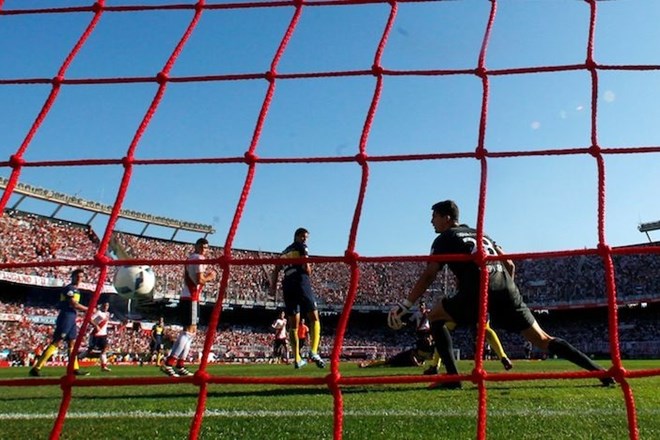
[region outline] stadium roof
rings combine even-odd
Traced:
[[[649,241],[650,242],[652,242],[650,235],[648,233],[649,231],[660,230],[660,221],[656,221],[654,222],[640,223],[638,227],[638,230],[646,234]]]
[[[93,213],[86,223],[88,226],[98,214],[110,215],[112,211],[112,206],[96,202],[30,185],[18,183],[14,188],[13,193],[21,195],[10,209],[18,209],[20,204],[28,197],[46,201],[54,204],[58,207],[50,214],[50,218],[55,218],[55,216],[63,206],[75,208]],[[213,234],[215,231],[213,227],[209,225],[178,220],[135,211],[121,209],[118,217],[146,224],[141,233],[142,236],[150,224],[175,229],[172,237],[173,240],[179,230],[209,234]],[[6,189],[9,180],[0,176],[0,188]]]
[[[659,230],[660,228],[660,221],[655,221],[657,222],[640,223],[639,227],[638,225],[638,230],[641,232],[645,232],[655,230]]]

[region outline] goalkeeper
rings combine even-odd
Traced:
[[[523,300],[513,278],[513,261],[486,261],[483,267],[472,260],[445,260],[431,260],[408,294],[406,299],[391,310],[388,316],[388,324],[393,328],[400,328],[403,324],[402,319],[430,286],[441,269],[447,265],[456,277],[459,289],[455,296],[442,298],[429,313],[434,343],[449,376],[458,374],[453,352],[452,340],[445,323],[452,321],[459,326],[476,326],[479,319],[479,298],[482,270],[488,270],[488,310],[493,326],[519,333],[536,347],[569,361],[589,371],[606,371],[602,367],[594,363],[590,358],[563,339],[551,336],[542,329]],[[431,224],[439,235],[432,244],[432,256],[474,254],[482,249],[489,256],[503,255],[502,250],[486,235],[480,237],[475,229],[459,223],[459,209],[455,202],[448,200],[433,204]],[[461,382],[457,380],[437,383],[437,388],[461,388]],[[614,380],[608,376],[602,376],[599,381],[606,386],[614,384]],[[477,244],[481,238],[481,247]]]

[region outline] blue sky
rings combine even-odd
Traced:
[[[547,251],[593,247],[597,244],[597,162],[589,155],[489,158],[485,231],[510,252]],[[279,251],[290,242],[294,229],[303,225],[311,231],[310,250],[315,255],[344,255],[362,174],[357,164],[259,164],[234,243],[237,248]],[[475,226],[481,169],[476,159],[370,162],[368,183],[355,249],[361,255],[425,255],[435,235],[430,225],[431,204],[451,197],[462,207],[462,221]],[[384,76],[382,93],[367,141],[367,152],[370,156],[472,152],[477,145],[483,83],[473,74],[444,76],[418,75]],[[171,83],[136,149],[137,159],[241,157],[248,148],[269,83],[262,79]],[[491,76],[485,144],[490,153],[582,148],[591,146],[591,75],[585,70],[561,72]],[[279,79],[255,153],[260,157],[314,158],[355,155],[376,84],[375,76],[353,75],[339,78]],[[65,85],[24,154],[25,161],[123,158],[156,92],[157,83]],[[499,0],[486,60],[488,70],[583,63],[586,58],[590,14],[588,2],[573,0]],[[491,3],[487,0],[401,3],[382,57],[382,67],[395,70],[475,69]],[[135,166],[123,208],[215,226],[212,244],[223,245],[248,171],[245,164]],[[295,9],[288,7],[206,10],[172,70],[171,77],[266,73]],[[151,77],[161,70],[192,18],[191,10],[106,12],[65,75],[67,79]],[[369,70],[391,9],[387,2],[361,5],[305,6],[298,25],[276,69],[281,74]],[[603,149],[660,146],[660,71],[598,70],[597,135]],[[93,16],[88,12],[50,14],[0,14],[0,80],[53,77]],[[612,247],[643,242],[647,237],[636,229],[639,222],[659,221],[660,153],[606,155],[606,240]],[[660,1],[598,1],[594,59],[606,65],[660,65],[659,31]],[[124,168],[122,166],[24,167],[19,181],[108,204],[114,203]],[[50,84],[0,84],[0,163],[16,153],[50,92]],[[42,1],[3,1],[1,12],[45,6]],[[49,214],[54,207],[23,201],[20,208]],[[86,221],[90,215],[63,209],[58,217]],[[143,226],[119,221],[117,229],[138,233]],[[56,1],[48,6],[87,6],[92,2]],[[92,225],[102,236],[107,220],[99,217]],[[195,4],[187,0],[149,2],[149,4]],[[0,176],[9,177],[11,168],[0,165]],[[171,232],[152,228],[151,233],[169,237]],[[107,6],[145,3],[106,1]]]

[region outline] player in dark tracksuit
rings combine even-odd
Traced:
[[[488,271],[488,310],[492,326],[519,333],[535,346],[552,354],[564,358],[589,371],[605,371],[588,357],[563,339],[550,336],[539,325],[524,302],[512,277],[514,263],[510,260],[498,261],[489,261],[482,267],[471,259],[466,261],[430,261],[405,300],[390,311],[389,319],[395,321],[404,316],[435,279],[438,273],[446,264],[456,277],[458,288],[456,295],[444,298],[434,306],[429,315],[432,325],[433,339],[448,374],[458,374],[453,354],[452,339],[444,322],[453,321],[462,326],[475,326],[479,318],[479,296],[481,276],[484,269]],[[454,201],[448,200],[433,205],[432,224],[439,235],[433,242],[432,255],[471,254],[479,252],[478,235],[475,229],[459,223],[459,210]],[[503,255],[502,250],[488,236],[483,235],[481,244],[485,253],[490,256]],[[461,385],[459,381],[439,383],[444,388],[457,388]],[[614,384],[612,377],[603,377],[599,379],[604,386]]]

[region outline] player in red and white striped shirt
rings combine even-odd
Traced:
[[[184,285],[179,299],[178,310],[179,317],[183,328],[175,342],[161,370],[171,377],[188,376],[194,375],[184,365],[196,332],[199,319],[199,297],[204,285],[208,282],[216,279],[217,273],[202,262],[206,257],[209,247],[208,241],[204,238],[199,238],[195,244],[194,252],[189,255],[184,270]]]
[[[110,320],[109,303],[104,301],[94,312],[91,317],[90,322],[93,327],[91,334],[89,345],[87,350],[79,355],[79,360],[88,357],[99,357],[101,366],[101,371],[108,372],[112,370],[108,367],[106,352],[108,347],[107,338],[108,324]]]

